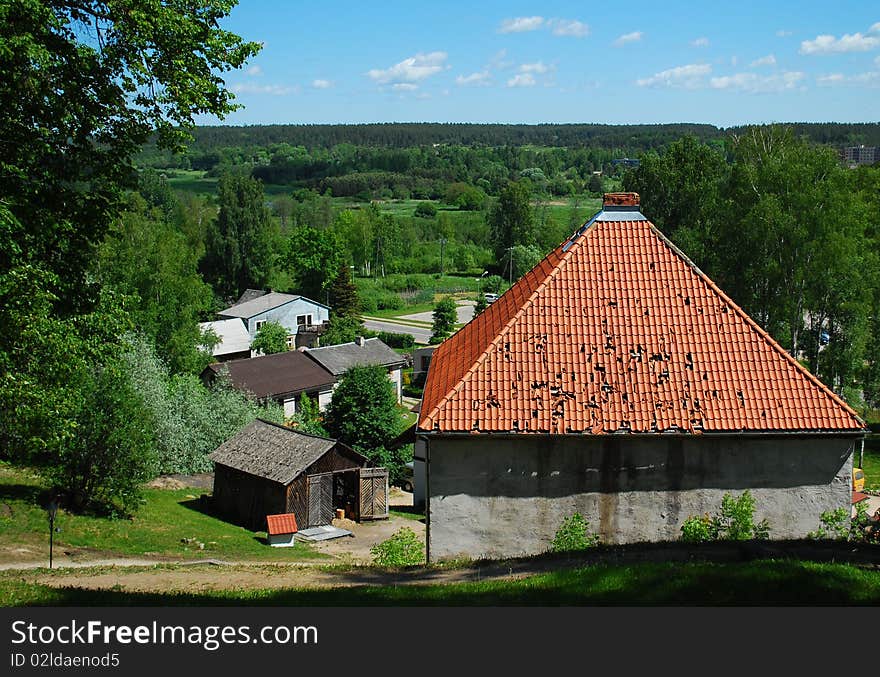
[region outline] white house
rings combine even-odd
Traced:
[[[226,319],[240,319],[245,325],[251,341],[263,324],[268,321],[277,322],[288,330],[288,348],[294,348],[316,344],[318,336],[329,319],[329,307],[305,297],[277,292],[261,293],[255,290],[248,290],[236,304],[220,312],[219,317]]]

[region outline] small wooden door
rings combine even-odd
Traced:
[[[360,468],[360,519],[382,519],[388,517],[388,470],[384,468]]]
[[[308,476],[308,522],[307,527],[330,525],[334,516],[333,503],[333,473],[323,473]]]

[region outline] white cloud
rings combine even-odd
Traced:
[[[537,84],[534,76],[530,73],[520,73],[511,78],[507,82],[507,87],[532,87]]]
[[[391,86],[394,91],[414,91],[418,89],[418,85],[411,83],[396,83]]]
[[[498,30],[499,33],[513,33],[534,31],[540,29],[544,24],[544,18],[540,16],[534,16],[530,17],[521,17],[506,19],[503,20]]]
[[[750,64],[751,67],[770,66],[776,65],[776,60],[775,55],[771,54],[757,59]]]
[[[490,83],[491,75],[488,70],[483,70],[485,71],[476,72],[466,76],[458,76],[455,81],[458,86],[488,86]]]
[[[659,72],[651,77],[637,80],[636,84],[641,87],[663,87],[674,88],[695,89],[704,84],[703,78],[711,73],[711,66],[707,64],[689,64],[682,66],[676,67]]]
[[[880,70],[847,76],[837,73],[817,77],[816,81],[818,85],[828,87],[846,85],[854,85],[862,87],[880,87]]]
[[[590,32],[589,25],[577,20],[567,19],[561,19],[555,18],[548,21],[548,26],[552,29],[552,33],[557,36],[572,37],[586,37]]]
[[[539,60],[538,62],[521,64],[518,69],[520,73],[528,73],[543,74],[549,72],[551,68]]]
[[[782,38],[788,37],[792,35],[792,31],[782,29],[776,32],[776,36]]]
[[[379,84],[407,82],[418,82],[447,68],[445,61],[448,56],[446,52],[436,51],[426,54],[420,53],[406,59],[386,69],[372,69],[365,74]]]
[[[330,89],[334,84],[330,81],[322,79],[315,79],[312,83],[312,87],[316,89]]]
[[[821,86],[832,86],[844,82],[847,78],[842,74],[838,73],[828,74],[830,75],[818,76],[816,79],[817,84]]]
[[[248,75],[255,76],[262,76],[263,72],[262,68],[258,65],[254,65],[246,70]]]
[[[233,85],[229,88],[235,93],[262,94],[277,96],[283,96],[298,92],[298,88],[282,85],[263,85],[250,82],[246,82]]]
[[[714,77],[710,79],[709,85],[714,89],[740,91],[748,93],[765,93],[786,91],[795,89],[806,76],[803,72],[787,71],[781,74],[763,76],[753,73],[740,73],[729,76]]]
[[[802,41],[799,53],[806,55],[820,55],[840,53],[868,51],[880,47],[880,38],[855,33],[851,35],[845,34],[839,39],[832,35],[819,35],[813,40]]]
[[[869,33],[880,33],[880,22],[875,22],[868,30]]]
[[[696,39],[691,42],[691,46],[700,48],[703,47],[709,47],[710,43],[709,39],[705,37],[701,37]]]
[[[634,31],[620,36],[613,42],[614,46],[619,47],[632,43],[637,42],[641,40],[643,36],[643,32],[639,31]]]

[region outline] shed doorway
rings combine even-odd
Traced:
[[[307,476],[307,504],[308,508],[307,527],[330,525],[336,514],[336,509],[343,509],[348,518],[354,520],[360,520],[359,475],[358,468],[341,471],[315,474]]]

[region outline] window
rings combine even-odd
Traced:
[[[297,315],[297,326],[311,326],[313,323],[311,314],[306,315]]]
[[[295,344],[296,338],[295,336],[288,336],[286,340],[286,344],[289,351],[295,348]]]
[[[265,324],[266,320],[256,320],[254,324],[255,332],[258,331]]]

